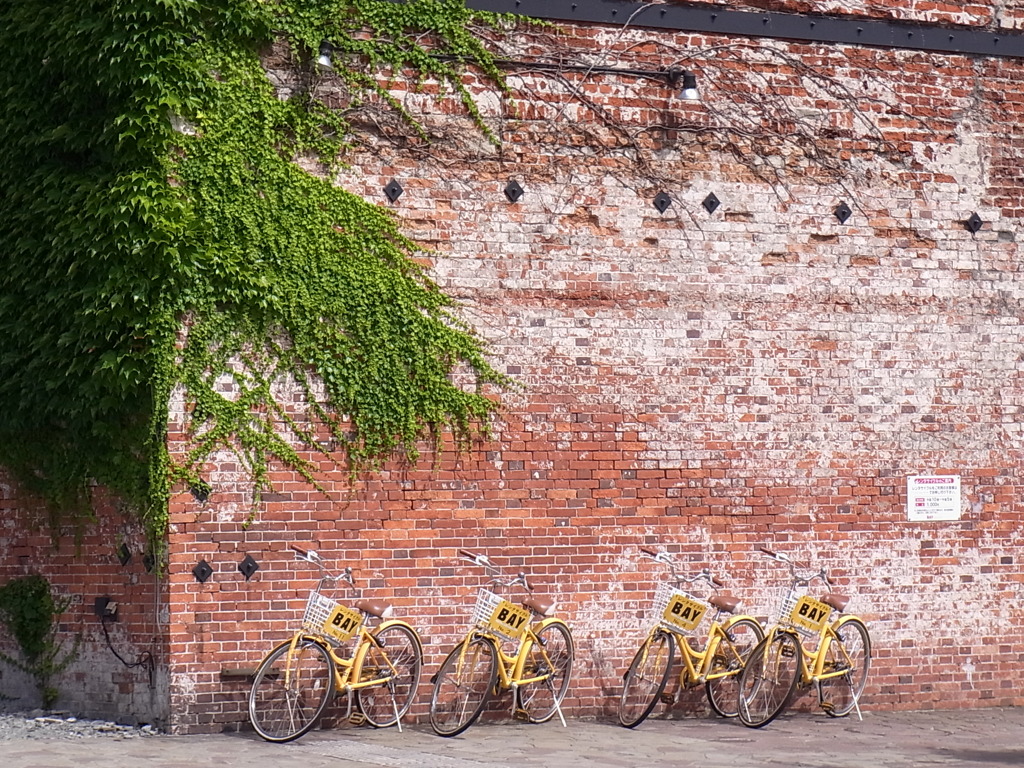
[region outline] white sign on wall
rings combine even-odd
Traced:
[[[907,481],[907,517],[909,521],[930,521],[959,520],[961,516],[961,495],[960,476],[908,476]]]

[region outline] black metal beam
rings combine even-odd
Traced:
[[[841,44],[955,54],[1010,58],[1024,57],[1024,35],[1017,33],[995,32],[974,27],[956,27],[840,17],[815,16],[790,13],[736,11],[716,7],[669,4],[655,5],[627,0],[467,0],[466,5],[472,9],[506,13],[515,13],[545,20],[605,24],[621,26],[629,21],[630,26],[695,32],[744,37],[765,37],[806,42]]]

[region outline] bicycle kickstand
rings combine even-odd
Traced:
[[[389,683],[389,689],[391,694],[393,710],[395,714],[396,718],[395,722],[398,729],[399,733],[403,733],[401,721],[401,716],[400,716],[395,695],[394,689]]]
[[[563,715],[560,704],[555,693],[554,686],[550,685],[550,681],[546,684],[548,684],[551,691],[555,700],[555,708],[562,725],[565,729],[567,726],[566,721]]]

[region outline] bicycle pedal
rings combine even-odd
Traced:
[[[672,694],[664,692],[660,694],[658,698],[660,702],[669,705],[673,705],[675,702],[675,696]]]
[[[351,725],[356,726],[361,726],[365,724],[367,720],[364,714],[360,712],[353,712],[348,716],[348,721]]]
[[[513,720],[524,722],[529,722],[530,718],[529,713],[524,709],[516,709],[513,713]]]

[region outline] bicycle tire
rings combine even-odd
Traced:
[[[724,628],[725,636],[721,639],[710,667],[712,674],[729,673],[722,676],[708,679],[705,684],[706,695],[711,709],[719,715],[726,718],[732,718],[738,715],[739,686],[740,676],[750,654],[764,637],[764,631],[759,622],[753,619],[741,618]]]
[[[768,724],[784,711],[791,699],[800,676],[802,649],[799,639],[792,633],[784,630],[774,630],[757,645],[749,656],[740,678],[738,718],[747,727],[759,728]]]
[[[555,716],[566,694],[571,678],[575,655],[573,639],[568,626],[560,620],[548,623],[536,632],[536,639],[530,647],[523,668],[523,678],[529,678],[548,674],[546,680],[516,687],[517,709],[526,712],[530,723],[545,723]]]
[[[497,682],[497,651],[491,640],[478,636],[466,639],[450,652],[435,677],[430,703],[429,714],[431,727],[438,735],[448,737],[455,736],[463,732],[479,718]]]
[[[658,701],[667,683],[671,671],[675,647],[675,639],[667,632],[659,630],[649,637],[637,651],[624,677],[624,682],[619,704],[618,718],[621,725],[628,728],[635,728],[650,715]]]
[[[820,706],[832,717],[842,717],[850,713],[858,703],[865,686],[871,659],[871,642],[866,624],[856,617],[848,617],[840,620],[833,629],[836,637],[828,639],[828,645],[825,649],[826,657],[823,670],[827,672],[845,668],[849,671],[842,676],[817,681]]]
[[[422,652],[419,639],[411,628],[403,624],[390,624],[371,633],[377,643],[371,642],[355,678],[362,682],[378,678],[390,678],[385,682],[374,686],[356,689],[356,702],[360,712],[372,726],[382,728],[394,725],[406,714],[411,706],[418,688],[422,663]]]
[[[328,651],[320,642],[308,637],[300,640],[290,655],[291,641],[283,643],[269,652],[257,669],[249,695],[248,705],[250,721],[258,734],[267,741],[281,743],[293,740],[308,732],[318,723],[335,692],[335,678],[334,663]]]

